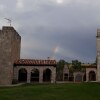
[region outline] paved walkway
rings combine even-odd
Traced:
[[[10,87],[19,86],[27,83],[18,83],[20,84],[16,84],[8,85],[0,85],[0,87]]]

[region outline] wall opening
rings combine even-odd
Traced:
[[[33,69],[31,72],[31,82],[39,82],[39,70],[37,69]]]
[[[24,68],[23,68],[19,70],[18,75],[18,81],[21,82],[27,82],[27,70]]]
[[[66,73],[64,73],[64,81],[68,81],[68,74]]]
[[[82,82],[82,75],[81,74],[77,74],[75,77],[75,82]]]
[[[51,80],[51,70],[50,69],[46,69],[45,71],[44,69],[43,76],[43,81],[46,82],[50,82]]]
[[[96,81],[96,75],[94,71],[90,71],[89,74],[89,81]]]
[[[86,74],[84,74],[83,79],[83,81],[86,81]]]

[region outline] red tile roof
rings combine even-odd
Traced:
[[[22,65],[29,66],[27,65],[32,66],[33,65],[37,66],[40,65],[38,66],[47,65],[52,65],[56,66],[57,63],[56,60],[43,60],[29,59],[20,59],[16,61],[15,60],[14,65]]]

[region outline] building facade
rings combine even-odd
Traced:
[[[72,73],[70,73],[67,65],[66,64],[63,72],[63,77],[65,78],[64,81],[70,81],[75,82],[96,82],[97,80],[97,66],[92,64],[81,64],[82,68],[82,71],[75,71]],[[66,80],[66,76],[67,76],[67,80]]]
[[[52,60],[48,59],[44,60],[42,59],[38,60],[34,59],[20,59],[20,55],[21,41],[21,37],[13,27],[9,26],[4,26],[0,32],[0,85],[8,85],[12,84],[13,80],[17,80],[19,82],[32,83],[39,82],[37,83],[42,83],[46,82],[55,83],[56,81],[56,67],[57,63],[56,60]],[[64,66],[63,73],[63,81],[67,81],[71,80],[75,82],[81,82],[85,81],[87,82],[92,81],[96,81],[100,82],[100,31],[98,28],[97,33],[96,41],[97,47],[97,65],[82,65],[82,67],[86,70],[83,72],[76,72],[72,74],[74,75],[70,75],[69,70],[67,65]]]
[[[12,84],[13,79],[14,80],[17,80],[19,82],[26,82],[28,83],[38,81],[40,83],[44,82],[48,82],[55,83],[56,79],[56,62],[57,61],[48,59],[44,60],[24,59],[20,59],[20,53],[21,41],[21,37],[16,31],[13,27],[9,26],[4,26],[0,32],[0,85],[8,85]]]
[[[46,82],[55,83],[56,81],[56,61],[54,60],[44,60],[28,59],[20,59],[16,61],[15,60],[14,67],[14,79],[17,80],[18,80],[18,82],[34,83],[42,83]]]

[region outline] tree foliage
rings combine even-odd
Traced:
[[[81,71],[82,70],[81,63],[80,61],[76,60],[72,60],[72,67],[73,71]]]
[[[57,73],[57,80],[62,81],[63,79],[63,70],[64,66],[66,63],[64,60],[60,60],[57,64],[57,69],[56,67]]]

